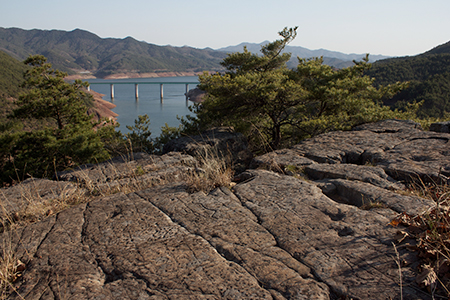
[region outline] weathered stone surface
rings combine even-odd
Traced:
[[[328,299],[328,287],[314,280],[309,268],[298,261],[282,249],[278,247],[275,239],[265,228],[258,224],[258,219],[226,188],[218,189],[207,195],[201,192],[190,195],[181,188],[170,187],[161,189],[147,190],[137,193],[142,197],[150,201],[178,223],[183,225],[188,231],[199,235],[209,242],[216,250],[229,260],[238,263],[258,280],[264,288],[275,291],[286,298],[295,299]]]
[[[341,179],[330,179],[325,182],[333,185],[333,187],[326,186],[327,190],[323,189],[324,194],[340,202],[346,203],[360,207],[369,208],[378,204],[385,206],[398,213],[402,213],[405,212],[410,215],[415,215],[425,210],[429,207],[433,205],[433,201],[413,196],[407,196],[379,187],[375,185],[360,181]]]
[[[376,123],[357,126],[354,131],[326,133],[304,141],[290,149],[295,155],[308,158],[318,163],[326,163],[330,164],[345,163],[362,165],[368,163],[383,168],[387,174],[397,180],[411,180],[420,177],[425,180],[446,181],[450,178],[450,134],[425,131],[420,130],[420,125],[410,121],[388,120]]]
[[[37,184],[55,189],[54,195],[83,191],[97,191],[99,197],[87,203],[77,205],[22,228],[3,232],[0,253],[10,251],[27,266],[15,286],[19,295],[11,295],[12,299],[159,299],[400,299],[399,275],[394,245],[396,229],[387,224],[400,213],[416,214],[432,204],[429,200],[394,192],[405,187],[400,180],[417,175],[445,180],[449,173],[449,134],[422,131],[415,123],[390,120],[376,124],[363,125],[350,132],[332,132],[303,142],[289,149],[280,150],[255,158],[252,165],[257,170],[248,170],[238,175],[233,189],[219,188],[209,193],[189,193],[184,178],[198,163],[196,158],[186,154],[172,152],[159,157],[136,153],[133,159],[115,159],[103,164],[87,166],[58,175],[58,182],[33,180],[5,190],[10,210],[24,206],[20,191]],[[229,134],[217,132],[207,138],[200,137],[174,142],[174,150],[199,155],[206,149],[234,149],[237,154],[246,149],[236,136],[229,140]],[[414,283],[419,261],[413,252],[397,246],[402,268],[403,299],[431,299],[430,295]],[[53,199],[53,193],[39,188],[35,194],[37,198]]]
[[[44,222],[31,225],[23,230],[19,235],[26,244],[20,242],[16,252],[22,255],[21,259],[29,262],[18,289],[19,294],[26,299],[272,299],[270,293],[259,286],[257,281],[238,265],[221,257],[209,243],[198,235],[190,233],[183,227],[175,223],[151,203],[134,194],[117,194],[112,196],[72,208],[48,219]],[[17,296],[10,299],[23,299]]]
[[[206,92],[199,89],[200,88],[195,88],[190,90],[185,94],[188,99],[189,100],[195,103],[199,103],[203,102],[206,94]]]
[[[260,170],[251,171],[255,178],[235,187],[235,193],[242,203],[256,215],[260,224],[276,238],[278,246],[312,269],[318,280],[322,281],[330,287],[335,296],[344,296],[354,299],[388,299],[399,293],[398,270],[394,260],[394,249],[391,243],[395,230],[387,225],[395,215],[394,211],[386,210],[382,212],[361,210],[353,206],[337,203],[327,197],[314,185],[296,178]],[[411,266],[403,268],[403,279],[406,287],[414,282]],[[412,288],[404,288],[404,299],[419,299],[423,296]],[[400,254],[410,261],[414,259],[407,251]]]
[[[447,122],[442,122],[434,123],[430,125],[430,131],[441,132],[450,133],[450,121],[445,121]]]
[[[251,161],[250,168],[261,168],[278,172],[283,172],[291,166],[295,166],[297,168],[302,168],[307,165],[316,164],[316,162],[310,159],[298,154],[295,150],[291,149],[285,149],[281,150],[276,150],[272,152],[256,157]]]
[[[387,175],[382,168],[369,166],[365,166],[350,164],[312,164],[305,167],[304,172],[311,178],[315,180],[321,180],[327,178],[341,178],[351,180],[356,180],[362,182],[366,182],[382,188],[394,190],[399,190],[404,189],[404,186]]]

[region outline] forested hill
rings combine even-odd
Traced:
[[[2,51],[0,51],[0,98],[9,97],[17,97],[18,93],[22,90],[20,86],[23,81],[23,74],[28,67],[18,60],[14,58]]]
[[[450,41],[418,56],[393,58],[375,62],[367,74],[375,78],[375,85],[385,85],[399,81],[410,81],[410,86],[385,104],[401,108],[407,103],[425,101],[420,111],[422,117],[428,116],[435,117],[445,117],[445,114],[450,112]]]
[[[54,68],[73,74],[77,72],[88,71],[98,77],[104,77],[111,74],[122,73],[187,72],[200,72],[204,70],[212,71],[221,69],[220,62],[227,54],[209,49],[198,49],[186,47],[158,46],[144,42],[140,42],[130,37],[122,39],[107,38],[103,39],[92,33],[78,29],[69,32],[57,30],[26,30],[15,28],[0,28],[0,49],[20,60],[25,60],[30,54],[41,54],[47,57],[52,64]]]

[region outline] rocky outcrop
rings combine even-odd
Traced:
[[[450,133],[450,121],[446,121],[448,122],[442,122],[434,123],[430,125],[430,131],[441,132]]]
[[[206,93],[198,88],[195,88],[190,90],[186,93],[185,94],[188,100],[189,100],[195,103],[199,103],[203,102],[205,97]]]
[[[236,176],[234,188],[220,187],[208,193],[202,192],[190,193],[185,179],[196,166],[195,150],[189,142],[173,141],[172,149],[185,153],[171,152],[160,157],[140,154],[59,174],[55,186],[54,199],[64,197],[63,191],[97,192],[99,196],[88,202],[76,205],[16,230],[4,232],[15,255],[25,266],[11,299],[186,299],[401,299],[431,299],[430,294],[415,282],[419,259],[404,243],[414,243],[408,239],[399,244],[395,237],[398,230],[388,224],[400,213],[415,214],[433,205],[432,201],[398,192],[404,189],[405,179],[418,177],[444,181],[448,179],[450,167],[448,134],[422,131],[414,122],[386,121],[358,127],[353,131],[328,133],[303,142],[289,149],[280,150],[254,158],[251,167]],[[21,205],[17,194],[20,185],[3,191],[4,201],[15,202],[5,212]],[[207,139],[198,137],[205,145],[218,144]],[[134,185],[132,190],[123,189]]]

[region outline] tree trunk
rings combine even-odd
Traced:
[[[281,125],[277,124],[278,125],[274,125],[272,131],[272,146],[274,149],[274,150],[278,148],[280,144],[281,140]]]

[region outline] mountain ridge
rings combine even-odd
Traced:
[[[91,32],[80,29],[75,29],[71,31],[34,29],[28,30],[17,28],[6,28],[0,27],[0,49],[17,59],[22,60],[32,54],[41,54],[47,57],[55,68],[73,75],[89,72],[93,76],[103,78],[120,74],[130,77],[140,77],[136,74],[174,74],[178,72],[196,74],[206,71],[219,71],[224,70],[220,63],[228,52],[243,51],[243,45],[252,45],[250,51],[258,53],[262,44],[267,43],[268,41],[258,44],[245,43],[218,49],[205,48],[201,49],[187,46],[177,47],[169,45],[161,46],[137,40],[130,36],[122,39],[116,38],[102,38]],[[292,53],[292,59],[287,65],[294,68],[297,64],[297,56],[304,58],[319,56],[324,56],[324,63],[339,68],[343,68],[353,65],[353,60],[361,60],[366,54],[348,54],[324,49],[312,50],[298,46],[288,46],[286,50]]]
[[[341,52],[322,49],[311,50],[304,47],[287,45],[284,52],[290,52],[292,55],[291,59],[288,63],[288,67],[294,67],[298,64],[297,57],[306,59],[316,57],[323,57],[325,64],[339,68],[345,68],[353,65],[353,60],[360,61],[365,58],[366,54],[355,54],[357,53],[346,54]],[[244,42],[234,46],[229,46],[217,49],[218,51],[231,52],[238,52],[243,50],[244,46],[252,53],[259,53],[261,47],[270,41],[264,41],[260,43],[252,43]],[[372,62],[379,60],[390,58],[390,56],[378,55],[369,55],[369,61]]]
[[[121,73],[175,72],[180,71],[200,72],[204,70],[215,71],[221,70],[220,61],[227,55],[222,52],[185,47],[160,46],[138,41],[131,37],[121,39],[109,38],[103,39],[92,33],[81,29],[76,29],[72,31],[50,30],[45,31],[36,29],[30,30],[25,30],[18,28],[7,29],[0,27],[0,50],[4,51],[17,59],[22,60],[32,54],[41,54],[47,57],[49,62],[53,64],[54,68],[73,74],[88,71],[97,77],[105,77],[112,74]]]

